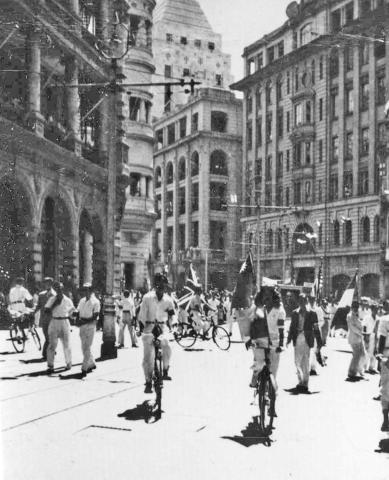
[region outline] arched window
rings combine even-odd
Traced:
[[[340,244],[340,225],[338,220],[334,220],[333,225],[333,245],[335,246],[339,246]]]
[[[197,151],[193,152],[191,159],[191,176],[193,177],[199,174],[199,155]]]
[[[370,241],[370,221],[369,217],[365,216],[367,217],[363,217],[361,221],[362,237],[362,242],[365,243],[369,243]]]
[[[167,165],[166,170],[166,174],[167,184],[169,184],[173,183],[173,165],[170,161]]]
[[[155,174],[156,184],[156,188],[162,187],[161,186],[162,180],[162,176],[161,167],[158,166],[156,169]]]
[[[380,241],[380,219],[379,215],[376,215],[374,218],[374,241],[375,243],[379,243]]]
[[[179,180],[184,180],[186,176],[186,163],[185,158],[182,157],[179,161],[178,170],[178,174]]]
[[[346,220],[344,223],[344,244],[347,245],[352,245],[352,221],[350,220]]]
[[[273,250],[273,233],[272,229],[268,229],[266,236],[266,247],[265,247],[267,252],[272,252]]]
[[[210,173],[213,174],[221,175],[226,176],[228,175],[228,170],[226,156],[224,152],[219,150],[212,152],[210,159]]]

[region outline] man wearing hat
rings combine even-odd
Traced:
[[[378,333],[378,353],[377,357],[380,359],[381,369],[381,379],[380,383],[381,387],[381,401],[383,416],[383,422],[381,430],[385,432],[389,432],[389,300],[384,300],[383,307],[384,314],[380,318]]]
[[[95,362],[91,350],[96,329],[96,325],[100,310],[100,302],[93,292],[91,284],[86,283],[82,286],[85,292],[85,296],[81,298],[77,308],[79,315],[79,323],[80,327],[79,330],[83,357],[83,361],[81,371],[82,377],[85,377],[88,373],[96,368]]]
[[[313,349],[316,338],[318,351],[322,348],[322,341],[316,312],[307,308],[307,299],[305,294],[301,293],[298,299],[299,307],[292,312],[291,323],[288,335],[287,346],[292,341],[294,346],[295,358],[295,364],[297,369],[298,383],[296,387],[296,392],[306,393],[310,392],[308,388],[310,368],[310,350]]]
[[[348,371],[348,380],[351,381],[357,380],[364,377],[364,372],[366,353],[363,337],[363,325],[360,317],[359,302],[357,301],[352,301],[351,310],[347,315],[348,335],[348,341],[352,349],[352,357]]]
[[[54,296],[55,293],[52,287],[53,283],[53,278],[49,277],[45,277],[43,281],[45,289],[38,294],[38,300],[36,308],[36,312],[40,310],[40,325],[42,329],[45,339],[42,351],[42,358],[45,359],[47,358],[47,350],[49,343],[49,337],[48,330],[51,317],[50,313],[45,311],[45,306],[50,298]]]
[[[172,380],[168,373],[170,364],[171,349],[167,335],[169,330],[168,327],[168,320],[175,315],[174,304],[172,299],[165,291],[168,281],[165,275],[157,273],[154,278],[154,289],[144,296],[141,305],[139,315],[139,321],[144,327],[142,338],[144,347],[143,366],[145,377],[145,393],[152,393],[152,380],[154,365],[154,358],[155,354],[153,342],[154,337],[152,331],[156,325],[161,328],[162,333],[160,337],[162,350],[163,376],[164,380]]]
[[[54,358],[59,338],[62,341],[66,365],[66,370],[70,370],[72,365],[70,342],[70,324],[69,319],[75,310],[72,300],[63,293],[63,284],[59,282],[53,282],[53,288],[56,294],[49,299],[45,306],[45,312],[51,315],[51,320],[48,328],[49,344],[47,351],[48,374],[54,373]]]

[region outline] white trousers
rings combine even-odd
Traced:
[[[373,333],[372,333],[367,336],[365,343],[366,355],[366,364],[365,366],[367,370],[376,370],[377,368],[377,360],[374,355],[376,340],[375,334]]]
[[[123,312],[119,327],[118,343],[124,346],[124,333],[127,325],[130,334],[132,345],[132,346],[137,345],[137,339],[135,327],[133,324],[134,322],[131,316],[130,312]]]
[[[352,377],[359,374],[363,374],[366,360],[366,352],[363,340],[361,342],[356,344],[351,344],[352,352],[352,358],[350,363],[348,372],[348,376]]]
[[[254,362],[252,368],[255,376],[261,371],[265,364],[265,350],[262,348],[254,348],[253,350]],[[280,353],[277,353],[273,347],[269,353],[269,358],[271,363],[270,366],[270,370],[274,377],[276,386],[276,391],[278,388],[276,380],[280,359]]]
[[[91,349],[96,329],[96,322],[91,322],[80,326],[79,332],[81,341],[81,345],[83,356],[82,371],[88,371],[88,369],[95,367],[95,363]]]
[[[298,385],[308,387],[309,380],[310,366],[310,350],[311,350],[306,341],[304,333],[303,332],[298,334],[294,351],[296,370],[297,368]]]
[[[155,352],[153,342],[154,334],[143,334],[142,338],[144,349],[143,364],[143,368],[146,381],[147,382],[152,380],[152,378],[154,367]],[[162,335],[158,338],[161,340],[162,356],[162,362],[164,370],[169,368],[171,355],[171,348],[167,336]]]
[[[54,359],[57,346],[59,338],[61,340],[63,347],[66,365],[67,367],[71,367],[72,363],[71,355],[70,342],[70,325],[69,320],[61,320],[51,319],[48,329],[49,341],[49,346],[47,352],[47,361],[49,369],[54,367]]]

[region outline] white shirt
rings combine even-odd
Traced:
[[[27,289],[21,285],[17,285],[10,289],[9,296],[9,307],[13,310],[18,312],[25,313],[26,311],[25,301],[29,301],[33,300],[33,298]]]
[[[207,300],[208,305],[213,309],[216,311],[219,304],[220,303],[218,299],[214,298],[215,299],[211,298]],[[214,313],[213,311],[212,313]]]
[[[279,335],[280,321],[283,322],[285,321],[286,315],[284,308],[282,306],[279,308],[271,308],[270,312],[266,312],[267,323],[268,327],[269,335],[272,345],[272,347],[277,348],[279,345]]]
[[[389,314],[387,314],[380,317],[379,325],[378,330],[378,337],[383,336],[386,338],[384,355],[389,356]]]
[[[82,298],[79,303],[78,306],[77,310],[79,311],[80,317],[82,319],[88,319],[92,318],[94,314],[99,313],[101,308],[100,301],[96,298],[95,294],[92,293],[89,299],[85,297]]]
[[[371,313],[368,313],[363,319],[362,324],[363,322],[364,332],[364,333],[369,334],[375,333],[374,332],[374,330],[377,319],[378,318],[374,319]]]
[[[348,341],[350,345],[360,344],[363,340],[362,329],[362,323],[359,317],[359,314],[355,314],[352,310],[347,316],[347,323],[349,331],[348,336]]]
[[[135,315],[135,306],[133,298],[130,295],[128,298],[124,297],[120,300],[119,304],[119,308],[121,308],[123,312],[130,312],[132,317],[136,316]]]
[[[154,290],[144,295],[141,305],[139,315],[139,321],[144,325],[144,329],[143,333],[147,334],[152,332],[156,320],[162,329],[163,333],[167,332],[168,311],[174,310],[174,304],[172,298],[168,294],[164,293],[160,301],[158,299],[155,291]]]
[[[64,294],[61,303],[55,307],[52,311],[52,320],[59,319],[63,319],[68,318],[75,310],[74,304],[70,298],[65,295]],[[44,308],[51,308],[57,296],[54,296],[49,299]]]

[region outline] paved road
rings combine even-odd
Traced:
[[[72,371],[50,377],[43,375],[46,365],[32,361],[38,356],[32,347],[25,354],[6,354],[12,351],[12,345],[5,340],[7,332],[0,332],[0,355],[2,444],[5,479],[75,480],[79,478],[104,480],[132,478],[139,480],[159,479],[256,479],[260,477],[272,479],[359,480],[389,480],[389,453],[375,452],[381,439],[389,442],[388,436],[380,432],[381,417],[380,404],[372,399],[378,392],[377,376],[355,384],[344,381],[350,356],[347,341],[333,338],[329,348],[329,365],[311,380],[312,395],[294,396],[284,390],[296,385],[292,348],[283,353],[279,378],[278,416],[271,446],[265,446],[261,438],[247,438],[241,434],[258,411],[252,403],[252,394],[248,388],[251,359],[241,343],[233,343],[229,352],[222,352],[209,342],[199,342],[192,351],[184,351],[174,343],[173,381],[166,384],[164,391],[164,414],[162,420],[153,424],[145,424],[140,405],[148,398],[143,392],[143,380],[141,368],[142,348],[119,350],[119,359],[99,363],[96,371],[83,380],[75,378],[81,366],[74,366]],[[75,365],[81,360],[78,333],[75,327],[72,336]],[[94,347],[98,356],[101,337],[98,333]],[[61,351],[56,358],[58,366],[64,365]]]

